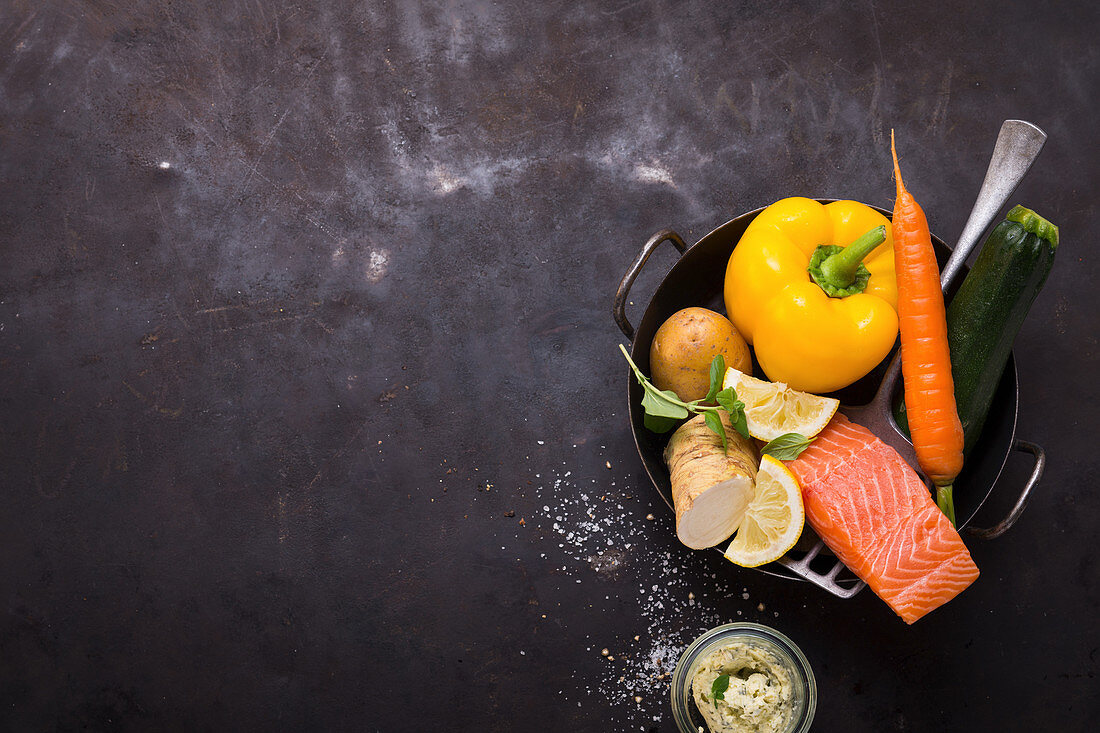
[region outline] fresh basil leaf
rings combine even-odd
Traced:
[[[724,452],[728,451],[727,439],[724,426],[721,418],[717,411],[709,410],[704,413],[704,420],[709,428],[720,437]]]
[[[680,419],[686,418],[690,414],[688,409],[677,403],[668,399],[678,400],[677,396],[671,391],[662,391],[646,383],[642,402],[642,406],[646,413],[653,416]]]
[[[647,413],[643,417],[643,424],[649,430],[656,433],[663,433],[668,432],[674,428],[679,424],[680,420],[673,418],[651,415]]]
[[[671,391],[662,391],[656,388],[634,363],[626,349],[620,343],[620,349],[643,390],[642,406],[644,411],[644,425],[654,432],[662,433],[671,430],[679,420],[686,418],[690,413],[688,409],[678,403],[678,397]]]
[[[643,391],[642,405],[644,413],[643,422],[646,428],[654,432],[661,433],[667,432],[675,427],[679,421],[685,419],[691,414],[703,414],[707,426],[721,438],[724,451],[728,449],[726,431],[720,415],[712,408],[700,407],[701,399],[685,403],[672,391],[659,389],[644,375],[631,358],[626,348],[620,344],[620,348]],[[705,401],[709,402],[723,394],[717,391],[724,379],[725,367],[724,356],[718,355],[712,360],[710,376],[711,386]],[[737,402],[732,388],[724,391],[727,397],[733,395],[731,404],[737,409],[743,409],[743,404]],[[736,415],[731,414],[735,426],[739,424]],[[744,424],[743,412],[740,412],[740,424]],[[739,428],[742,433],[747,435],[747,430]]]
[[[722,390],[716,394],[716,399],[717,403],[729,412],[732,416],[737,412],[743,410],[744,404],[737,399],[736,393],[733,387],[729,387]]]
[[[762,454],[772,455],[775,459],[786,461],[794,460],[809,446],[813,439],[798,433],[786,433],[775,438],[761,449]]]
[[[745,404],[737,399],[736,393],[733,387],[728,387],[717,393],[716,398],[718,404],[724,408],[730,415],[730,421],[734,428],[744,437],[749,437],[747,422],[744,411]]]
[[[724,693],[729,689],[730,676],[726,674],[718,676],[712,683],[711,693],[713,701],[724,700]]]
[[[733,426],[743,437],[748,438],[750,437],[749,431],[747,425],[747,419],[742,407],[735,416],[731,415],[731,422]]]
[[[708,392],[704,400],[707,403],[712,403],[722,386],[726,369],[724,354],[717,354],[712,361],[710,368],[710,384]]]

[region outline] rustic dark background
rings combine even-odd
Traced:
[[[1085,730],[1098,719],[1098,379],[1096,99],[1100,90],[1100,16],[1092,3],[494,2],[71,2],[7,0],[0,5],[0,465],[4,505],[0,522],[0,728],[7,730],[672,730],[663,659],[710,625],[740,618],[772,624],[801,644],[819,677],[818,730]],[[869,592],[847,602],[680,548],[632,449],[610,296],[642,241],[671,225],[690,242],[734,215],[791,194],[848,197],[890,207],[889,129],[897,130],[909,185],[946,241],[961,231],[1002,119],[1035,121],[1051,139],[1016,198],[1062,226],[1059,260],[1016,345],[1021,385],[1019,434],[1046,446],[1050,468],[1020,523],[999,541],[971,544],[983,577],[959,599],[909,629]],[[1031,466],[1013,457],[983,524],[996,521]],[[672,257],[661,252],[635,288],[634,318]],[[615,544],[612,564],[584,543]],[[589,504],[603,534],[584,529]]]

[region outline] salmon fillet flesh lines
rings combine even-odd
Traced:
[[[929,492],[914,470],[892,449],[868,430],[838,413],[799,458],[787,464],[801,484],[807,522],[840,560],[909,624],[955,597],[978,577],[979,572],[957,531],[932,500]]]

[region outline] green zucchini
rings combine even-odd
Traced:
[[[1008,214],[1006,220],[996,226],[985,241],[976,260],[946,310],[947,329],[957,410],[964,430],[964,453],[969,453],[978,439],[1008,359],[1015,338],[1033,302],[1049,275],[1058,244],[1058,228],[1029,209],[1017,205]],[[895,413],[899,425],[908,433],[903,400]]]

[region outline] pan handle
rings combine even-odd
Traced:
[[[634,282],[656,247],[664,241],[671,241],[681,255],[688,249],[681,237],[671,229],[665,229],[654,234],[645,244],[623,277],[616,292],[613,304],[613,313],[615,321],[627,339],[633,341],[635,330],[626,317],[625,309],[629,292]]]
[[[968,528],[970,533],[982,539],[990,540],[998,537],[1005,533],[1018,519],[1024,509],[1030,493],[1041,477],[1045,467],[1046,460],[1045,451],[1037,444],[1017,439],[1013,445],[1013,449],[1032,453],[1035,458],[1035,464],[1031,474],[1020,494],[1015,505],[1006,517],[996,525],[990,528]]]

